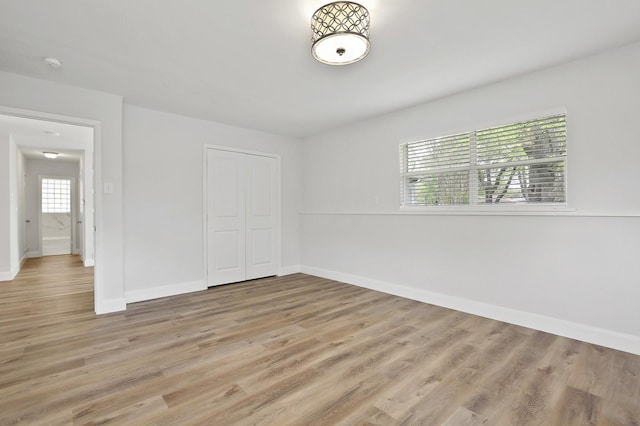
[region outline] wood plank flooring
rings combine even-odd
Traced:
[[[0,284],[0,424],[247,425],[640,425],[640,357],[593,345],[315,277],[299,274],[219,287],[196,293],[128,305],[127,312],[98,316],[93,313],[92,268],[83,268],[76,256],[59,256],[28,260],[16,280]]]

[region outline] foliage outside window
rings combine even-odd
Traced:
[[[402,206],[438,206],[537,205],[566,206],[566,115],[562,114],[553,116],[475,131],[402,144],[400,149]]]

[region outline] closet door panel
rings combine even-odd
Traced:
[[[277,258],[277,241],[279,220],[278,216],[277,193],[278,187],[277,162],[275,158],[252,155],[248,155],[246,165],[247,175],[246,211],[247,237],[246,273],[247,279],[276,275],[278,271]]]
[[[244,155],[234,152],[209,149],[207,153],[207,257],[207,264],[208,286],[231,283],[246,280],[246,225],[245,210],[246,172],[246,160]]]

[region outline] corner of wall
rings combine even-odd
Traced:
[[[204,281],[190,281],[192,282],[187,282],[144,289],[131,291],[125,291],[125,297],[126,303],[132,303],[149,300],[172,296],[206,290],[207,288]]]
[[[287,266],[279,267],[278,276],[284,276],[302,272],[301,271],[301,266],[299,265],[291,265]]]
[[[126,302],[124,298],[114,299],[103,300],[100,306],[95,306],[95,312],[97,315],[123,311],[127,310],[126,309]]]

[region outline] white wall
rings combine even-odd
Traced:
[[[39,187],[39,176],[56,177],[77,177],[79,174],[79,162],[75,161],[66,161],[58,159],[54,160],[42,160],[28,159],[26,163],[26,174],[27,174],[25,191],[26,195],[25,201],[26,207],[26,218],[29,222],[26,228],[28,257],[35,257],[41,256],[41,243],[39,234],[40,222]]]
[[[26,236],[26,196],[25,192],[26,186],[26,158],[20,150],[17,150],[17,166],[16,170],[17,188],[17,204],[18,208],[17,223],[18,248],[19,260],[21,262],[25,258],[27,253]]]
[[[124,265],[127,301],[135,301],[204,288],[203,252],[203,147],[208,144],[232,147],[281,155],[282,195],[282,266],[284,271],[299,269],[299,213],[301,181],[300,168],[300,145],[297,139],[234,127],[213,122],[194,119],[133,106],[124,105],[124,153],[125,211]]]
[[[302,225],[302,270],[383,290],[634,352],[640,354],[640,285],[640,197],[636,188],[640,178],[637,120],[640,109],[640,43],[603,54],[497,83],[305,139],[303,151],[304,188]],[[399,171],[398,146],[401,141],[449,134],[511,122],[557,110],[567,110],[568,140],[568,207],[576,210],[568,216],[546,216],[412,215],[399,213]]]
[[[11,211],[10,207],[11,203],[10,170],[10,163],[11,159],[10,154],[10,146],[11,142],[10,135],[6,133],[0,133],[0,207],[0,238],[0,281],[11,280],[13,276],[11,269],[11,249],[10,244],[11,232],[10,228],[11,218]]]
[[[22,178],[23,164],[22,157],[13,138],[10,134],[0,133],[0,200],[2,201],[0,211],[0,281],[12,280],[19,271],[21,262],[24,256],[24,251],[21,240],[22,236],[20,219],[23,215],[22,190]]]
[[[88,244],[84,243],[87,236],[85,218],[84,214],[86,201],[85,190],[85,184],[83,177],[85,173],[84,158],[86,156],[82,155],[78,163],[78,171],[74,196],[76,196],[78,201],[76,207],[77,221],[81,225],[77,227],[77,231],[74,249],[77,251],[73,254],[79,254],[83,262],[87,259],[87,255],[91,255],[91,260],[93,260],[93,254],[86,251]]]
[[[19,211],[18,159],[19,159],[17,147],[11,135],[9,135],[9,177],[10,199],[9,207],[10,209],[9,221],[10,239],[10,268],[12,275],[16,275],[20,268],[20,262],[22,258],[22,254],[19,247],[19,224],[18,226]]]
[[[94,167],[96,195],[95,202],[96,215],[95,252],[96,265],[95,269],[96,311],[100,313],[125,309],[123,277],[122,242],[123,217],[122,192],[122,97],[104,93],[3,72],[0,72],[0,113],[10,114],[18,110],[28,111],[23,115],[33,116],[31,112],[36,112],[36,117],[57,119],[62,116],[69,117],[72,124],[78,124],[73,118],[79,118],[96,126],[94,155],[96,160]],[[103,182],[113,183],[114,190],[113,194],[102,194]]]

